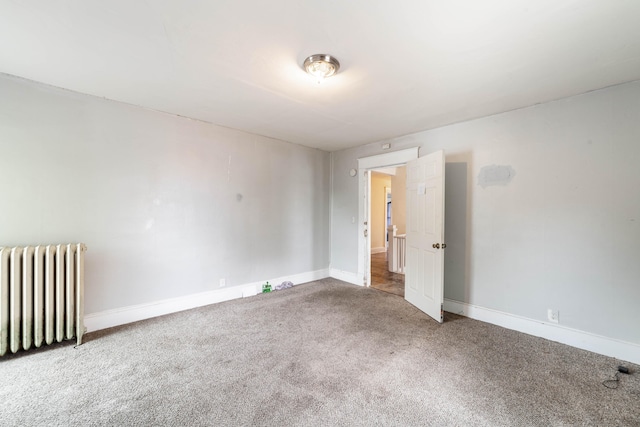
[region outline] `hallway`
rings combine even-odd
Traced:
[[[386,257],[386,253],[371,254],[371,287],[382,291],[394,294],[399,296],[404,297],[404,275],[390,272],[388,268]]]

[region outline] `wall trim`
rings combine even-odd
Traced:
[[[384,253],[387,251],[386,247],[379,247],[375,248],[371,248],[371,254]]]
[[[445,299],[444,304],[445,311],[465,316],[470,318],[532,335],[618,359],[634,363],[640,365],[640,345],[566,327],[561,325],[523,317],[495,310],[453,300]]]
[[[151,318],[199,307],[245,297],[250,297],[262,292],[262,284],[266,281],[254,282],[228,288],[224,288],[157,301],[124,307],[85,315],[85,324],[87,331],[91,332]],[[274,286],[285,281],[291,281],[296,285],[329,277],[329,269],[323,269],[314,271],[268,279]]]
[[[384,167],[395,166],[407,163],[408,161],[419,158],[419,146],[390,152],[385,152],[380,154],[358,158],[358,169],[367,169]]]
[[[364,283],[361,277],[360,277],[355,273],[332,268],[330,270],[330,277],[352,284],[360,286],[364,286]]]

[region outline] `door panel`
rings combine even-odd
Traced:
[[[436,192],[434,188],[427,188],[425,196],[423,199],[423,203],[424,205],[421,209],[423,213],[423,217],[425,224],[424,228],[422,231],[427,234],[434,235],[437,233],[438,228],[438,224],[436,224],[435,206],[436,204]]]
[[[417,277],[420,268],[419,251],[415,248],[407,247],[407,255],[405,269],[405,295],[410,292],[414,293],[418,291],[418,287],[417,286],[418,280],[409,280],[409,278]]]
[[[423,269],[422,277],[424,281],[424,286],[422,291],[422,295],[433,303],[440,304],[436,301],[434,301],[436,297],[436,282],[435,278],[436,262],[436,257],[432,253],[424,251],[422,254],[423,258],[421,262]]]

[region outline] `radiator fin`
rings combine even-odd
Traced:
[[[23,347],[26,351],[31,348],[34,334],[33,335],[34,305],[34,257],[35,247],[24,247],[22,254],[22,326],[22,341]]]
[[[9,275],[10,257],[11,253],[9,249],[2,248],[0,251],[0,356],[5,354],[8,349],[9,335]]]
[[[9,314],[10,318],[9,325],[9,332],[10,350],[14,353],[18,351],[20,343],[20,330],[22,286],[21,266],[22,258],[22,248],[16,247],[11,249],[10,262],[9,306]]]

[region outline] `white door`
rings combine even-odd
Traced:
[[[407,193],[406,240],[407,254],[405,276],[405,299],[441,324],[443,321],[443,291],[444,261],[444,151],[439,151],[407,163]]]

